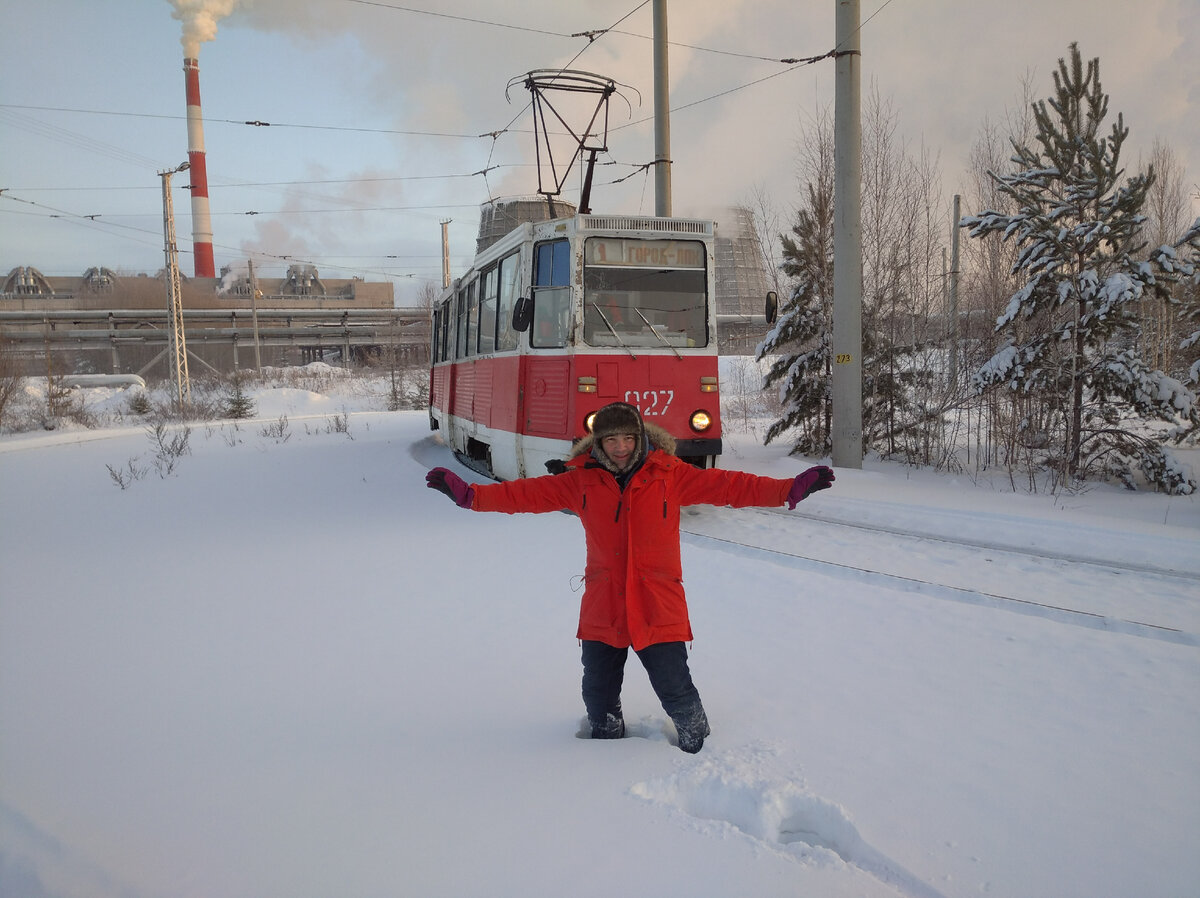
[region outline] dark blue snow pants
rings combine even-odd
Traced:
[[[648,675],[650,683],[667,714],[674,720],[691,716],[702,710],[700,697],[693,683],[688,664],[686,645],[682,642],[668,642],[649,646],[636,652]],[[607,713],[622,718],[620,697],[628,648],[616,648],[601,642],[586,640],[582,642],[582,660],[583,666],[582,693],[589,721],[605,722]]]

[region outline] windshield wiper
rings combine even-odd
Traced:
[[[682,360],[682,356],[675,347],[666,340],[653,326],[639,308],[635,306],[634,310],[658,340],[672,350],[677,359]]]
[[[600,307],[594,301],[592,305],[595,310],[600,316],[602,320],[614,337],[619,345],[627,351],[634,360],[638,359],[632,350],[621,338],[618,333]]]

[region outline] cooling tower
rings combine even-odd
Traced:
[[[546,197],[520,197],[516,198],[491,200],[481,205],[476,252],[481,252],[521,224],[528,222],[540,222],[548,219],[574,216],[577,210],[574,204],[558,199],[554,200],[554,216],[550,214]]]

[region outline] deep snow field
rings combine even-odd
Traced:
[[[869,460],[793,511],[696,508],[685,514],[684,573],[696,636],[690,659],[714,729],[700,755],[682,754],[634,656],[628,664],[624,702],[632,736],[613,743],[580,739],[579,650],[574,638],[584,543],[578,523],[566,514],[503,516],[464,512],[424,485],[424,471],[439,463],[475,480],[431,434],[423,411],[385,412],[377,394],[258,390],[255,420],[191,425],[186,450],[163,475],[145,424],[0,437],[0,889],[3,898],[388,898],[392,896],[950,896],[1187,898],[1200,892],[1200,500],[1094,485],[1073,494],[1013,494],[1006,479],[930,473]],[[751,432],[727,433],[723,466],[788,477],[813,463],[758,444]],[[87,400],[99,407],[128,399],[96,390]],[[107,469],[142,471],[120,488]]]

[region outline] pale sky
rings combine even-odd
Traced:
[[[211,0],[228,10],[198,51],[216,264],[242,267],[252,254],[260,274],[281,276],[290,258],[314,263],[325,276],[393,280],[402,302],[424,281],[440,282],[440,221],[448,218],[453,272],[463,269],[473,253],[479,205],[490,197],[537,194],[532,118],[521,79],[529,70],[568,67],[610,77],[620,85],[609,109],[609,153],[597,171],[591,204],[596,212],[654,213],[654,176],[636,170],[654,159],[651,2],[639,0],[403,0]],[[169,0],[0,0],[0,27],[6,38],[0,69],[0,274],[28,264],[48,275],[77,275],[93,266],[151,274],[163,266],[161,172],[187,159],[182,24]],[[1131,171],[1156,138],[1168,144],[1183,165],[1190,194],[1200,190],[1200,1],[1182,0],[861,0],[862,81],[895,107],[902,139],[937,156],[949,218],[952,193],[966,191],[967,156],[985,121],[1002,122],[1021,105],[1026,78],[1038,99],[1051,95],[1057,61],[1076,40],[1086,60],[1098,55],[1112,120],[1121,111],[1130,130],[1125,159]],[[833,48],[835,0],[669,0],[673,212],[682,216],[748,200],[756,189],[765,191],[788,222],[799,198],[795,158],[804,120],[833,103],[834,63],[788,66],[778,60],[820,55]],[[190,198],[180,189],[174,195],[182,270],[192,273]],[[578,168],[567,179],[564,197],[578,198]],[[593,41],[572,34],[610,28]]]

